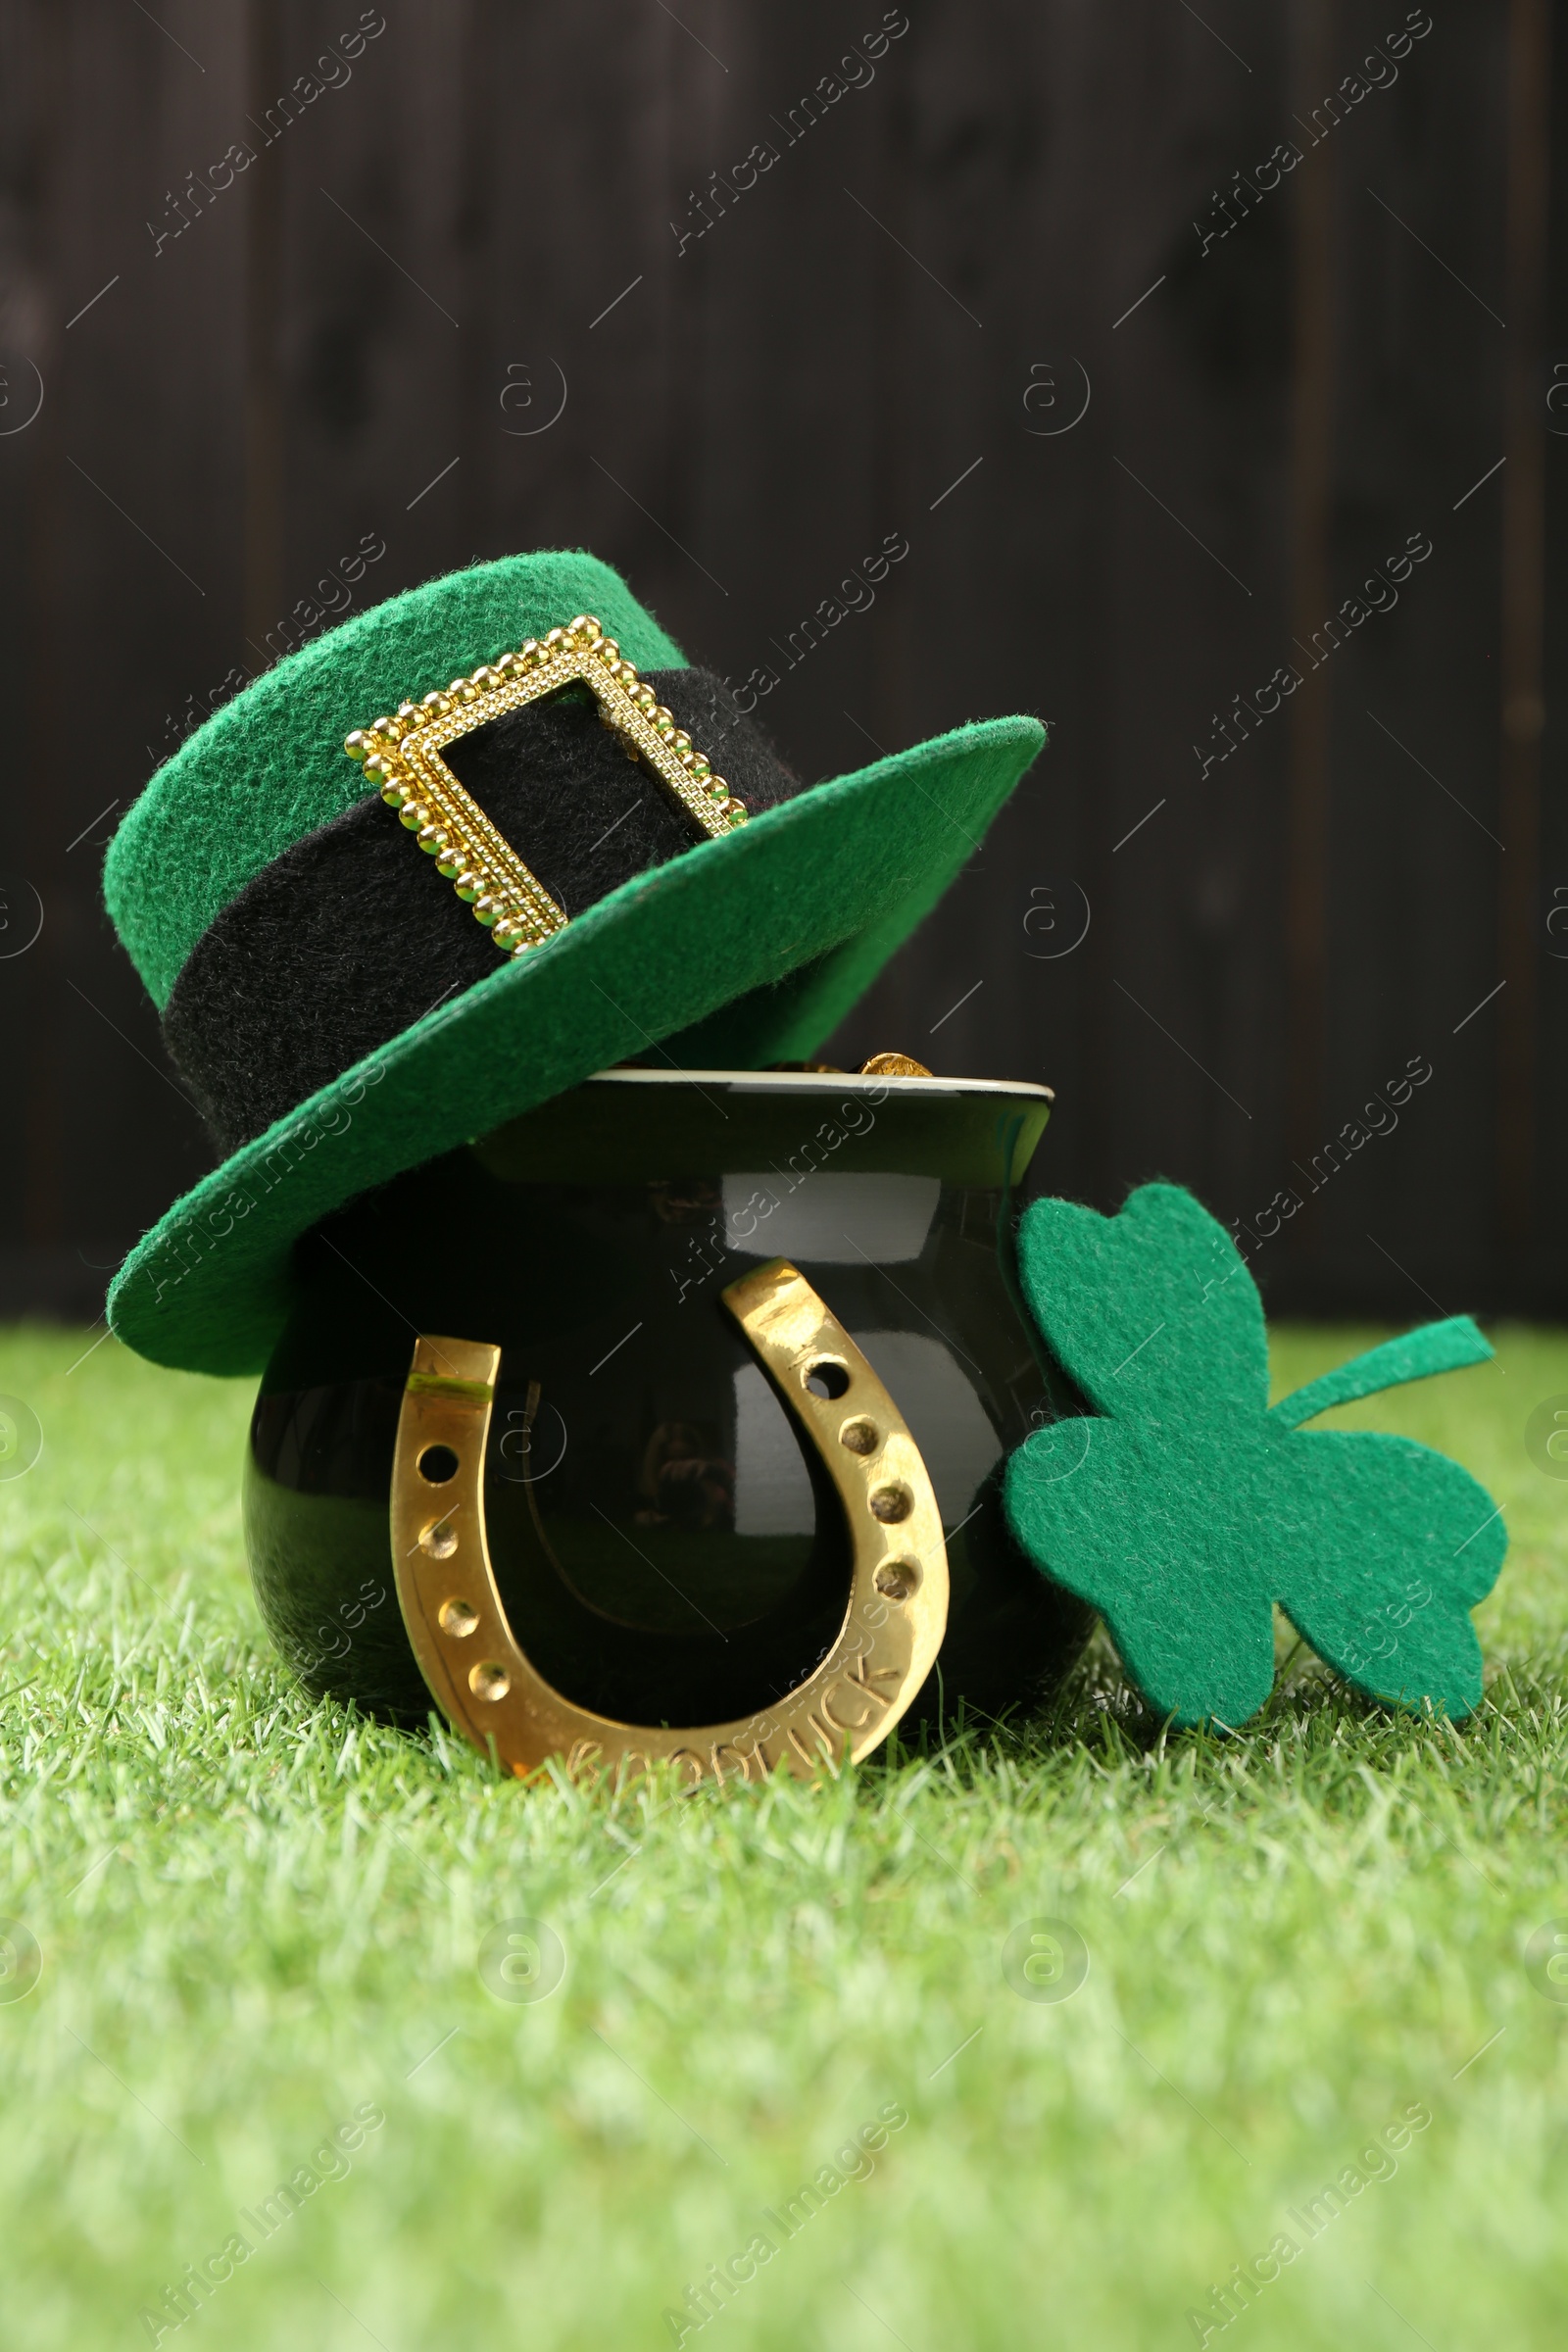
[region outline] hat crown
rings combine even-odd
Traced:
[[[293,844],[353,807],[372,788],[342,753],[344,735],[370,713],[445,686],[531,635],[540,637],[582,611],[594,612],[639,668],[686,668],[686,656],[609,564],[581,550],[531,553],[470,566],[370,607],[287,656],[212,713],[155,773],[109,844],[104,876],[105,901],[116,930],[161,1011],[197,941],[242,889]]]

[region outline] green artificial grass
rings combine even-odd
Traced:
[[[211,2344],[445,2352],[467,2341],[588,2352],[668,2344],[686,2289],[770,2232],[781,2245],[701,2332],[705,2344],[847,2352],[1090,2345],[1111,2352],[1194,2343],[1212,2289],[1285,2234],[1303,2247],[1224,2331],[1258,2347],[1556,2346],[1568,2290],[1561,2178],[1568,2155],[1568,2008],[1538,1991],[1524,1954],[1535,1930],[1568,1913],[1561,1779],[1568,1603],[1568,1495],[1524,1451],[1531,1409],[1568,1387],[1568,1334],[1500,1331],[1497,1362],[1341,1409],[1334,1426],[1396,1429],[1452,1451],[1506,1506],[1513,1550],[1481,1616],[1488,1694],[1466,1727],[1381,1715],[1298,1649],[1263,1716],[1241,1734],[1159,1734],[1101,1647],[1049,1725],[967,1729],[816,1787],[609,1792],[502,1783],[446,1734],[406,1739],[302,1697],[271,1656],[247,1591],[235,1495],[248,1389],[155,1370],[107,1342],[37,1330],[0,1334],[0,1391],[31,1405],[46,1448],[26,1477],[0,1485],[0,1910],[37,1937],[43,1972],[24,1999],[0,2002],[0,2343],[10,2352],[152,2341],[142,2311],[242,2230],[258,2245],[202,2315]],[[565,1979],[547,2000],[501,2001],[477,1973],[480,1941],[515,1917],[544,1921],[565,1951]],[[1294,1330],[1273,1337],[1275,1394],[1317,1376],[1384,1332]],[[1072,1998],[1049,2001],[1056,1952],[1028,1942],[1037,1919],[1064,1920],[1090,1967]]]

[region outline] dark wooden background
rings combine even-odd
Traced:
[[[587,544],[618,565],[693,654],[741,680],[890,532],[910,545],[870,610],[840,624],[761,706],[789,756],[827,775],[971,715],[1033,709],[1052,722],[1053,746],[962,880],[839,1040],[835,1059],[897,1046],[944,1070],[1047,1078],[1059,1096],[1040,1166],[1049,1187],[1112,1206],[1129,1183],[1163,1172],[1249,1226],[1292,1184],[1308,1202],[1255,1259],[1273,1305],[1415,1318],[1440,1305],[1564,1311],[1568,912],[1560,697],[1568,405],[1563,173],[1551,172],[1565,44],[1548,0],[1432,0],[1431,30],[1313,146],[1312,112],[1406,16],[1402,0],[908,2],[908,31],[793,138],[790,114],[882,20],[881,7],[726,0],[384,0],[384,25],[346,65],[360,9],[270,0],[4,0],[0,10],[0,705],[5,714],[2,951],[42,933],[0,962],[0,1308],[96,1313],[108,1268],[209,1156],[97,900],[103,840],[157,761],[368,532],[386,543],[355,605],[469,560],[534,546]],[[1433,554],[1250,742],[1203,777],[1195,749],[1412,532]],[[1315,1196],[1296,1172],[1414,1056],[1432,1078]],[[1294,138],[1305,160],[1220,238],[1217,194]],[[747,194],[695,204],[761,140],[779,159]],[[336,80],[270,135],[268,109],[305,76]],[[221,187],[231,142],[257,159]]]

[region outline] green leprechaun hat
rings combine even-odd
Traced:
[[[279,662],[213,715],[154,776],[109,846],[104,892],[115,926],[160,1009],[168,1051],[224,1156],[131,1251],[109,1291],[109,1321],[123,1342],[155,1361],[217,1374],[260,1371],[289,1311],[294,1240],[351,1199],[499,1126],[603,1068],[630,1059],[666,1058],[686,1067],[749,1068],[810,1055],[944,891],[1046,740],[1032,716],[973,722],[844,776],[805,788],[716,676],[692,665],[614,571],[582,551],[519,556],[449,575],[371,609]]]

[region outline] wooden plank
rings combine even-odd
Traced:
[[[235,604],[232,565],[238,208],[234,197],[196,198],[185,177],[223,151],[215,129],[239,112],[235,45],[225,24],[184,31],[205,50],[199,64],[146,18],[98,1],[68,13],[36,4],[10,12],[26,72],[10,93],[11,187],[26,191],[29,313],[49,396],[25,443],[0,444],[0,466],[19,454],[27,473],[27,631],[25,867],[45,899],[45,929],[24,965],[28,1013],[19,1034],[26,1096],[20,1226],[33,1262],[7,1267],[8,1297],[82,1303],[102,1298],[103,1267],[210,1157],[196,1121],[164,1073],[156,1025],[135,976],[113,943],[99,904],[98,869],[104,833],[228,662]]]
[[[1316,1247],[1284,1294],[1330,1309],[1361,1300],[1408,1318],[1494,1294],[1493,1099],[1496,1006],[1476,1012],[1496,983],[1494,902],[1502,834],[1496,803],[1496,480],[1473,489],[1495,461],[1503,331],[1500,295],[1503,25],[1485,15],[1440,18],[1397,63],[1398,83],[1370,93],[1332,132],[1342,190],[1334,240],[1339,337],[1327,615],[1357,595],[1367,610],[1322,662],[1332,689],[1321,1124],[1300,1158],[1319,1186]],[[1370,1104],[1413,1055],[1431,1061],[1435,1076],[1400,1108],[1396,1130]],[[1367,53],[1381,18],[1346,10],[1343,58]],[[1433,550],[1400,581],[1388,562],[1413,533]],[[1334,1138],[1343,1163],[1326,1182],[1313,1164]],[[1357,1146],[1379,1119],[1387,1131]]]
[[[1539,1052],[1542,737],[1544,725],[1544,675],[1545,427],[1542,388],[1546,291],[1551,24],[1548,0],[1511,0],[1509,35],[1506,304],[1510,324],[1506,368],[1504,430],[1506,467],[1502,484],[1501,746],[1500,828],[1508,853],[1499,874],[1499,971],[1505,993],[1499,1005],[1497,1179],[1502,1250],[1516,1270],[1529,1254],[1537,1224]]]
[[[1307,147],[1291,179],[1295,215],[1291,487],[1291,664],[1332,610],[1329,582],[1335,357],[1334,225],[1337,207],[1339,149],[1325,141],[1322,149]],[[1325,968],[1328,899],[1329,747],[1332,670],[1309,663],[1290,702],[1290,794],[1285,922],[1288,974],[1289,1156],[1295,1166],[1307,1161],[1321,1139],[1326,1043]],[[1332,86],[1339,12],[1333,0],[1297,0],[1292,74],[1292,123],[1309,119],[1312,108]],[[1298,1257],[1321,1243],[1316,1199],[1309,1192],[1298,1220],[1293,1218],[1287,1247]]]

